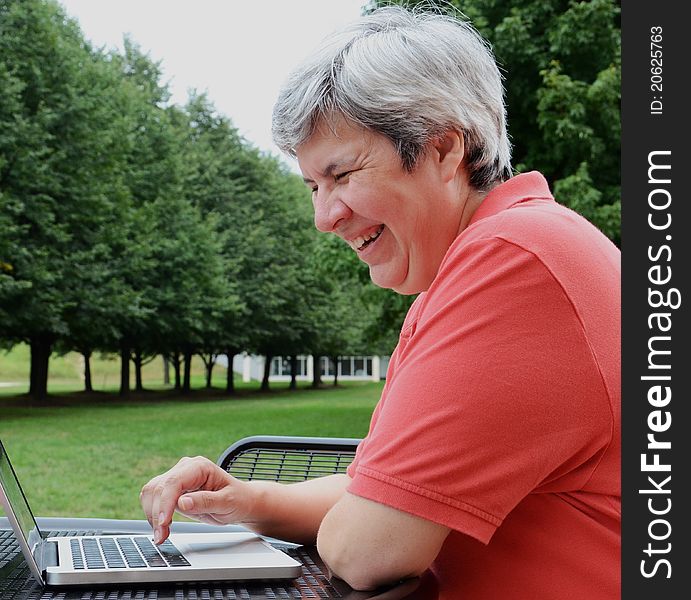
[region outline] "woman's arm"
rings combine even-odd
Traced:
[[[450,531],[447,527],[390,507],[346,492],[325,517],[319,530],[317,544],[319,553],[331,572],[347,582],[353,589],[366,590],[421,575],[434,561]]]
[[[154,478],[141,489],[140,500],[147,519],[154,529],[154,537],[157,543],[164,541],[169,535],[173,515],[175,511],[193,519],[212,524],[241,524],[260,534],[304,544],[315,542],[320,524],[325,515],[342,496],[350,480],[347,475],[334,475],[293,484],[259,481],[246,482],[236,479],[208,459],[201,457],[181,459],[172,469]]]

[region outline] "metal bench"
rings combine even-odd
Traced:
[[[349,438],[296,437],[280,436],[250,436],[242,439],[229,446],[217,460],[217,464],[227,472],[241,480],[266,480],[287,483],[297,482],[333,474],[344,473],[354,458],[360,439]]]

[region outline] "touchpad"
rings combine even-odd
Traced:
[[[261,554],[266,553],[271,554],[275,551],[254,538],[250,540],[214,542],[197,542],[188,544],[188,551],[198,554],[210,555],[215,554],[221,554],[226,556],[230,554]]]

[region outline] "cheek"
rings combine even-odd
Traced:
[[[384,186],[372,184],[364,186],[364,182],[351,182],[348,193],[344,198],[353,212],[370,221],[382,223],[387,227],[397,246],[407,253],[411,251],[419,252],[434,239],[433,215],[426,198],[421,194],[415,194],[419,190],[401,189],[394,186]]]
[[[411,245],[416,247],[421,250],[436,242],[435,240],[439,234],[440,228],[443,224],[439,222],[439,218],[442,213],[435,215],[433,210],[429,207],[423,204],[415,204],[414,211],[409,217],[407,221],[408,229],[411,240]]]
[[[386,224],[402,238],[406,239],[410,244],[419,234],[426,235],[427,226],[425,223],[425,213],[421,211],[418,203],[410,198],[402,196],[391,196],[389,202],[385,203],[380,209],[380,213],[383,217]]]

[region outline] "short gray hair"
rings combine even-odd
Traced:
[[[489,46],[469,23],[450,16],[390,6],[376,10],[326,38],[318,49],[291,73],[281,90],[273,111],[272,133],[276,144],[281,150],[294,157],[299,146],[311,137],[321,120],[331,124],[340,117],[385,136],[394,144],[405,169],[412,172],[428,143],[452,129],[463,133],[471,185],[478,190],[488,189],[511,176],[510,145],[507,133],[502,78]]]

